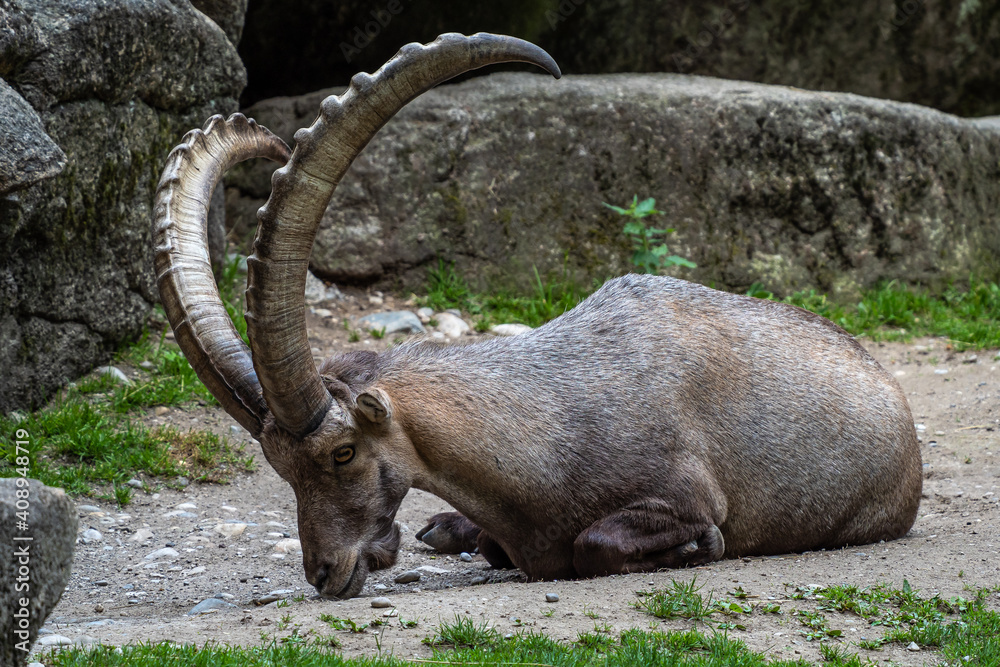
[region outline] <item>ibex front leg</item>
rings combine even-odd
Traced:
[[[443,512],[435,515],[428,520],[428,524],[416,534],[416,538],[440,552],[452,554],[473,551],[477,548],[491,566],[500,569],[508,569],[514,566],[506,551],[485,531],[459,512]]]
[[[629,572],[641,572],[703,564],[720,559],[725,550],[723,537],[718,527],[707,517],[684,516],[672,506],[659,499],[648,499],[631,504],[623,509],[597,521],[580,534],[574,542],[573,566],[580,577],[590,577]]]

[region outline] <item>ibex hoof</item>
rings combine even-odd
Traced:
[[[698,551],[699,545],[697,541],[692,541],[677,548],[677,554],[683,558],[688,557]]]
[[[417,539],[442,553],[454,554],[474,551],[477,546],[477,540],[481,529],[458,512],[439,513],[432,517],[424,528],[415,535]]]

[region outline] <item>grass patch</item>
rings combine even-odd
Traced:
[[[634,665],[685,667],[806,667],[806,660],[782,660],[752,650],[743,642],[725,632],[626,630],[616,637],[607,628],[581,634],[574,643],[558,642],[543,634],[523,631],[503,637],[485,622],[457,615],[453,622],[443,623],[433,640],[425,640],[433,649],[433,657],[410,662],[380,652],[374,656],[346,659],[332,651],[339,642],[309,632],[263,641],[260,646],[244,648],[211,643],[201,648],[168,644],[143,644],[120,647],[71,648],[42,656],[49,667],[159,667],[163,665],[210,665],[217,667],[380,665],[440,664],[459,665],[529,665],[622,667]],[[1000,613],[987,609],[984,601],[993,591],[979,590],[971,600],[923,598],[905,584],[901,590],[880,586],[864,589],[845,587],[799,589],[796,598],[841,613],[853,613],[860,608],[868,621],[897,617],[906,628],[921,628],[921,636],[933,635],[935,643],[921,645],[938,647],[941,654],[925,655],[930,664],[986,666],[1000,664]],[[858,647],[832,638],[818,648],[824,665],[831,667],[862,667],[882,663],[857,652]],[[668,597],[682,598],[690,609],[699,589],[686,585],[667,591]],[[333,628],[351,630],[349,623],[331,617]],[[891,641],[917,641],[909,635]],[[703,599],[701,611],[712,605]],[[852,601],[875,606],[855,605]]]
[[[253,469],[253,457],[245,457],[224,439],[210,432],[193,431],[186,434],[168,427],[148,428],[128,416],[89,401],[79,390],[70,390],[49,407],[26,415],[23,419],[0,415],[0,477],[16,477],[14,444],[16,431],[21,428],[30,434],[30,476],[52,486],[61,487],[74,495],[94,495],[93,484],[110,490],[100,497],[114,500],[123,506],[129,501],[132,489],[124,483],[140,472],[153,477],[187,476],[200,481],[224,482],[232,472]]]
[[[706,599],[700,592],[702,587],[698,586],[695,578],[689,582],[671,581],[671,588],[652,592],[637,591],[639,598],[635,606],[658,618],[666,620],[685,619],[706,623],[713,621],[713,616],[726,617],[730,620],[719,620],[717,628],[723,630],[735,629],[746,630],[745,626],[733,620],[752,612],[753,607],[749,604],[727,600],[713,600],[710,592]],[[729,593],[739,599],[746,599],[749,595],[740,588]]]
[[[453,623],[442,623],[437,634],[431,638],[425,638],[424,643],[434,646],[443,645],[449,645],[458,647],[494,646],[501,637],[495,628],[489,626],[485,620],[478,624],[470,617],[456,615]]]
[[[199,379],[187,360],[176,345],[165,340],[166,328],[162,334],[154,334],[147,329],[139,340],[124,347],[115,357],[115,363],[127,363],[139,370],[141,376],[129,384],[119,384],[110,377],[104,376],[85,381],[78,386],[82,393],[104,393],[101,397],[117,412],[128,412],[159,405],[171,406],[194,402],[204,405],[219,405],[215,399]],[[244,341],[248,343],[242,300],[239,256],[232,256],[217,279],[220,296],[234,326]],[[157,319],[165,324],[166,319],[161,307],[156,306]]]
[[[894,281],[864,292],[860,301],[855,304],[838,304],[813,290],[798,292],[781,301],[804,308],[829,319],[853,334],[881,341],[905,341],[917,336],[946,337],[959,349],[1000,347],[1000,288],[997,284],[971,280],[968,290],[952,285],[938,295],[923,288],[906,286]],[[755,286],[748,293],[752,296],[773,299],[773,295]]]
[[[712,593],[709,593],[707,601],[700,592],[701,587],[696,584],[696,578],[687,583],[672,580],[670,589],[641,593],[639,600],[635,603],[637,608],[644,610],[654,616],[665,620],[684,619],[706,622],[713,613]]]
[[[176,646],[167,643],[123,646],[120,653],[108,646],[88,649],[72,648],[44,655],[45,664],[51,667],[157,667],[164,665],[210,665],[214,667],[259,667],[278,665],[300,667],[354,665],[392,666],[422,664],[477,665],[546,665],[571,667],[590,665],[609,666],[659,665],[682,667],[700,667],[738,665],[742,667],[805,667],[808,663],[801,661],[772,660],[749,649],[744,643],[721,634],[705,635],[695,631],[670,633],[629,630],[616,639],[571,645],[560,643],[542,634],[520,633],[509,639],[495,638],[488,643],[451,650],[435,649],[433,659],[410,662],[386,654],[346,659],[331,651],[328,642],[302,640],[291,642],[273,641],[258,647],[246,648],[213,644],[201,648]]]
[[[115,358],[115,364],[125,362],[139,369],[140,376],[128,384],[122,384],[107,374],[80,381],[77,386],[79,393],[93,395],[92,399],[105,404],[114,412],[125,413],[161,405],[174,406],[195,402],[204,405],[219,405],[215,399],[199,379],[185,357],[175,345],[167,343],[162,335],[154,343],[148,330],[140,340],[124,348]]]
[[[70,649],[51,653],[45,656],[45,664],[51,667],[162,667],[166,665],[205,667],[273,667],[279,665],[283,667],[338,667],[342,665],[375,665],[393,667],[408,664],[402,660],[389,657],[377,657],[346,660],[333,652],[332,642],[319,640],[311,642],[304,641],[271,642],[255,647],[242,647],[217,644],[208,644],[200,648],[166,643],[123,646],[119,652],[109,646],[90,649]]]
[[[246,321],[244,317],[244,297],[245,281],[240,277],[244,270],[240,266],[246,259],[238,255],[232,255],[227,261],[223,268],[221,275],[217,276],[217,284],[221,299],[234,326],[244,342],[249,345]]]
[[[754,297],[779,301],[804,308],[829,319],[854,335],[878,341],[905,341],[919,336],[946,337],[960,350],[1000,347],[1000,285],[972,280],[968,289],[952,286],[937,294],[923,288],[906,286],[894,281],[864,292],[860,301],[852,304],[840,304],[813,290],[800,291],[780,300],[759,284],[753,285],[746,294]],[[596,283],[589,292],[570,282],[566,270],[560,279],[545,282],[536,271],[534,292],[528,295],[479,294],[472,291],[451,265],[439,261],[439,267],[429,270],[426,285],[427,296],[422,298],[421,303],[437,311],[456,308],[472,315],[477,330],[484,331],[496,323],[515,322],[537,327],[573,308],[600,285]]]
[[[0,415],[0,477],[16,476],[14,434],[20,428],[30,433],[30,476],[52,486],[61,487],[71,494],[94,496],[127,505],[133,489],[125,482],[141,474],[153,477],[185,476],[198,481],[225,482],[234,472],[252,470],[255,462],[223,438],[206,431],[181,432],[171,427],[146,428],[138,419],[137,412],[156,405],[173,406],[196,402],[201,405],[218,405],[175,344],[165,341],[165,334],[156,335],[147,330],[139,340],[124,347],[116,356],[114,364],[126,363],[138,369],[140,376],[125,384],[108,375],[94,375],[68,387],[50,406],[29,414]],[[228,263],[220,280],[220,292],[236,328],[245,337],[246,325],[237,291],[238,257]],[[95,494],[93,486],[101,487],[103,491]]]
[[[995,589],[976,590],[973,599],[958,597],[947,599],[935,595],[925,599],[904,580],[902,587],[896,590],[884,584],[862,589],[849,585],[797,590],[799,599],[814,599],[819,609],[848,613],[861,617],[873,628],[884,628],[884,637],[858,642],[861,648],[876,651],[885,645],[894,643],[906,646],[914,642],[922,648],[940,648],[948,664],[979,665],[1000,665],[1000,613],[987,608],[986,601]],[[802,617],[819,616],[818,612],[797,612]]]
[[[441,261],[437,268],[428,271],[427,296],[421,299],[422,304],[437,311],[456,308],[472,315],[477,330],[484,331],[494,324],[515,322],[537,327],[573,308],[589,294],[570,281],[565,273],[561,279],[545,282],[535,269],[535,284],[533,293],[524,297],[504,292],[493,294],[478,294],[471,291],[464,279],[455,273],[453,266]]]

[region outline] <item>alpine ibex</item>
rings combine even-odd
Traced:
[[[548,53],[510,36],[448,34],[427,45],[409,44],[374,75],[358,74],[345,94],[325,98],[314,125],[297,133],[295,150],[244,116],[215,117],[172,152],[157,193],[155,211],[156,268],[161,295],[177,341],[203,381],[233,417],[259,439],[268,461],[295,491],[306,576],[324,597],[350,597],[359,593],[369,571],[393,564],[400,539],[394,516],[408,488],[419,487],[448,501],[462,513],[436,516],[421,536],[445,549],[474,540],[492,565],[520,567],[530,578],[583,577],[705,563],[727,556],[792,552],[899,538],[913,525],[921,490],[921,460],[911,414],[898,384],[849,334],[822,318],[792,306],[728,294],[676,279],[632,275],[610,281],[578,307],[537,330],[514,337],[445,348],[417,341],[376,353],[349,353],[315,367],[305,329],[304,285],[314,234],[336,186],[354,158],[392,115],[421,92],[470,69],[505,61],[528,61],[561,76]],[[246,294],[249,350],[235,331],[217,293],[206,250],[205,219],[210,195],[226,168],[257,155],[284,163],[272,179],[273,193],[260,211]]]

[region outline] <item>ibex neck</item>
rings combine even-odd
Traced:
[[[468,515],[520,513],[559,484],[560,468],[556,454],[562,439],[557,427],[543,414],[549,406],[538,406],[531,387],[517,381],[509,365],[499,360],[505,357],[501,340],[491,345],[440,349],[411,355],[397,354],[378,382],[392,397],[395,412],[425,467],[414,477],[414,486],[437,495]],[[531,479],[547,479],[546,490],[528,488]]]

